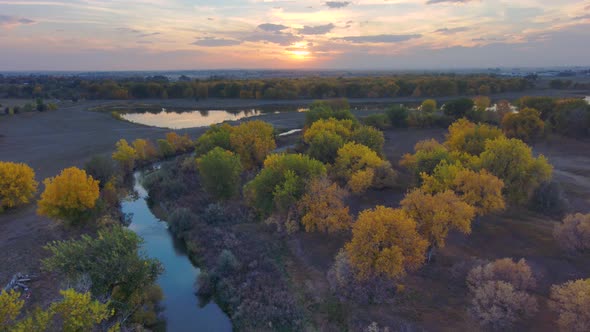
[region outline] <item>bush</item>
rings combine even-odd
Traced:
[[[88,175],[99,181],[99,185],[101,189],[105,186],[110,179],[116,175],[115,166],[112,159],[108,157],[102,156],[94,156],[87,162],[85,164],[84,168]]]
[[[510,258],[502,258],[488,264],[476,267],[470,271],[467,279],[467,283],[470,289],[473,290],[489,281],[501,281],[509,283],[517,290],[529,290],[535,287],[536,282],[531,269],[523,258],[516,263]]]
[[[590,214],[582,214],[578,213],[573,215],[568,215],[561,224],[557,224],[554,229],[554,235],[555,239],[562,248],[574,252],[582,252],[590,250]]]
[[[388,117],[392,126],[395,127],[403,128],[408,126],[408,110],[405,106],[401,105],[392,106],[386,110],[386,114]]]
[[[23,163],[4,162],[0,161],[0,213],[6,208],[11,208],[22,204],[26,204],[30,202],[37,191],[38,184],[35,180],[35,173],[31,167]]]
[[[242,167],[240,157],[229,151],[216,147],[198,159],[197,160],[197,167],[199,171],[203,187],[208,193],[217,199],[226,200],[235,196],[241,186],[240,176],[242,172]]]
[[[226,209],[219,203],[215,203],[213,204],[209,204],[205,209],[199,216],[200,220],[210,225],[218,225],[230,222],[232,217],[226,213]]]
[[[171,213],[168,218],[168,222],[170,231],[178,237],[181,237],[183,233],[192,229],[197,218],[189,209],[185,208],[178,208]]]
[[[533,193],[530,203],[530,208],[534,211],[551,216],[562,216],[566,211],[569,205],[569,203],[561,186],[558,182],[550,181],[541,184]]]
[[[229,275],[234,272],[240,268],[240,263],[231,251],[232,250],[224,249],[218,257],[215,270],[219,276],[225,276]]]
[[[387,114],[382,113],[380,114],[374,114],[364,117],[362,120],[365,125],[371,126],[382,130],[390,128],[392,126],[391,123],[390,119]]]

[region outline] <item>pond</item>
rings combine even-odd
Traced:
[[[181,129],[208,126],[226,121],[236,121],[245,118],[267,114],[275,114],[279,111],[264,111],[259,109],[239,110],[234,111],[224,110],[200,110],[179,112],[169,111],[163,108],[162,111],[155,113],[148,112],[126,113],[121,114],[122,118],[131,122],[150,126],[173,129]],[[299,112],[305,111],[305,109],[298,109]]]
[[[194,284],[200,271],[191,262],[186,251],[169,230],[167,223],[155,217],[149,208],[146,200],[148,194],[145,188],[140,184],[141,173],[137,171],[134,175],[135,180],[134,189],[138,194],[122,202],[122,212],[131,215],[131,223],[128,227],[144,239],[143,248],[148,256],[159,260],[165,269],[163,274],[159,278],[157,282],[162,289],[164,296],[162,303],[164,307],[163,313],[166,319],[166,325],[167,331],[232,331],[230,320],[220,308],[213,301],[201,308],[198,298],[195,294]]]

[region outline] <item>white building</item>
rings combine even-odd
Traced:
[[[590,103],[590,96],[589,96],[584,99],[589,105]]]

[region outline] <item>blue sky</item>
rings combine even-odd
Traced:
[[[173,0],[0,0],[0,70],[109,70],[258,68],[391,69],[446,69],[472,67],[553,66],[590,65],[590,1],[570,0],[359,0],[341,1],[219,0],[215,1]]]

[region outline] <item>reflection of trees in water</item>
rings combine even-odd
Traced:
[[[209,110],[200,110],[198,111],[200,115],[204,117],[208,117],[209,115]]]

